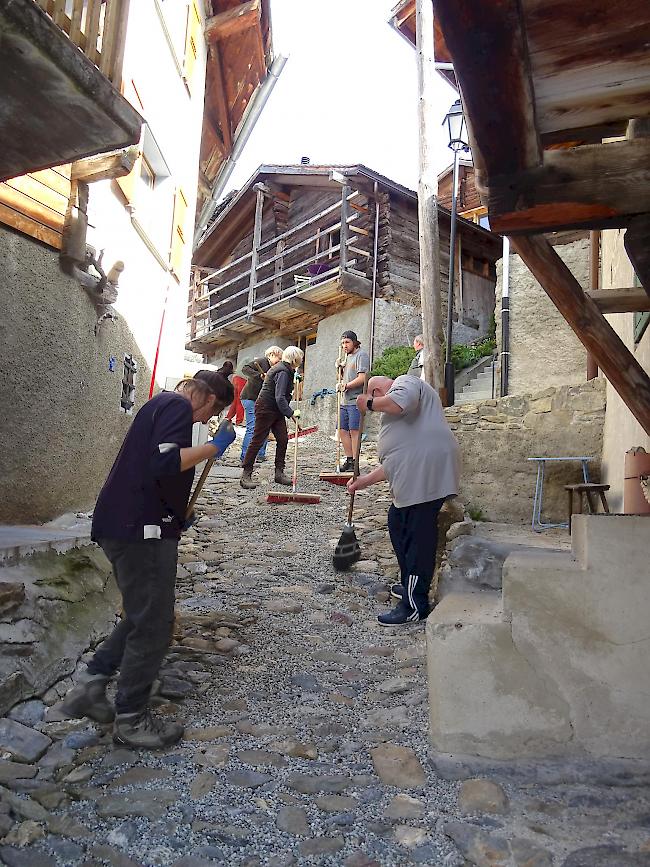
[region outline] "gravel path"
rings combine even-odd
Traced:
[[[360,496],[356,523],[365,558],[350,574],[335,574],[330,557],[345,518],[345,491],[316,481],[333,450],[332,441],[317,434],[301,445],[306,478],[299,487],[322,495],[320,505],[266,505],[265,492],[274,487],[270,462],[257,473],[263,484],[254,492],[242,491],[235,480],[212,477],[200,502],[201,521],[181,542],[176,642],[162,671],[158,712],[180,717],[187,725],[186,740],[167,753],[135,753],[113,747],[108,733],[83,721],[62,720],[56,709],[32,701],[14,711],[12,725],[53,741],[31,758],[8,751],[0,764],[0,822],[0,860],[10,867],[174,865],[180,867],[313,864],[364,867],[375,865],[509,865],[586,867],[650,864],[650,804],[648,788],[618,789],[579,786],[521,787],[449,782],[436,777],[427,762],[427,697],[423,625],[383,629],[374,617],[385,608],[396,567],[385,529],[388,492],[383,484]],[[373,446],[367,447],[365,459],[373,461]]]

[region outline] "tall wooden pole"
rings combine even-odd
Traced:
[[[434,57],[434,17],[432,0],[416,0],[416,30],[418,93],[419,161],[418,205],[422,330],[424,341],[424,368],[425,380],[439,391],[444,386],[443,341],[437,197],[438,188],[437,177],[432,157],[433,125],[436,121],[433,93]]]

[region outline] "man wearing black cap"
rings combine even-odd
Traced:
[[[360,348],[361,345],[354,331],[344,331],[341,337],[341,345],[346,354],[346,359],[342,366],[343,373],[338,387],[341,393],[340,424],[340,439],[346,458],[345,462],[340,469],[341,472],[352,472],[354,468],[354,456],[357,452],[359,440],[360,413],[356,405],[356,398],[362,394],[370,366],[370,360],[368,354]]]

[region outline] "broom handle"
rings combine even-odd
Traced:
[[[293,467],[292,490],[293,493],[296,493],[297,483],[297,471],[298,449],[298,434],[299,428],[298,421],[296,418],[295,421],[294,452],[293,461]]]
[[[341,432],[340,425],[341,405],[342,399],[339,387],[343,377],[343,368],[337,365],[337,441],[336,464],[336,468],[337,472],[340,472],[341,460],[341,441],[340,434]],[[342,348],[340,345],[337,361],[342,361]]]
[[[359,469],[359,465],[362,437],[365,418],[365,413],[362,413],[360,417],[358,443],[355,457],[353,473],[353,480],[357,478],[360,474]],[[352,524],[353,509],[354,509],[355,492],[353,491],[350,496],[350,502],[348,510],[347,522],[348,526]],[[367,387],[368,379],[366,376],[364,384],[363,394],[367,394]]]
[[[195,504],[215,461],[216,457],[208,460],[195,487],[194,491],[189,501],[186,513],[186,520],[189,520]]]

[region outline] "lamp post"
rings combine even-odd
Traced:
[[[452,359],[453,300],[454,296],[456,236],[457,212],[457,186],[458,160],[460,152],[469,150],[465,120],[462,107],[461,100],[457,99],[453,104],[442,122],[446,125],[449,138],[449,147],[453,152],[453,169],[450,237],[449,270],[448,299],[446,341],[445,384],[447,399],[447,405],[452,406],[455,401],[455,374]]]

